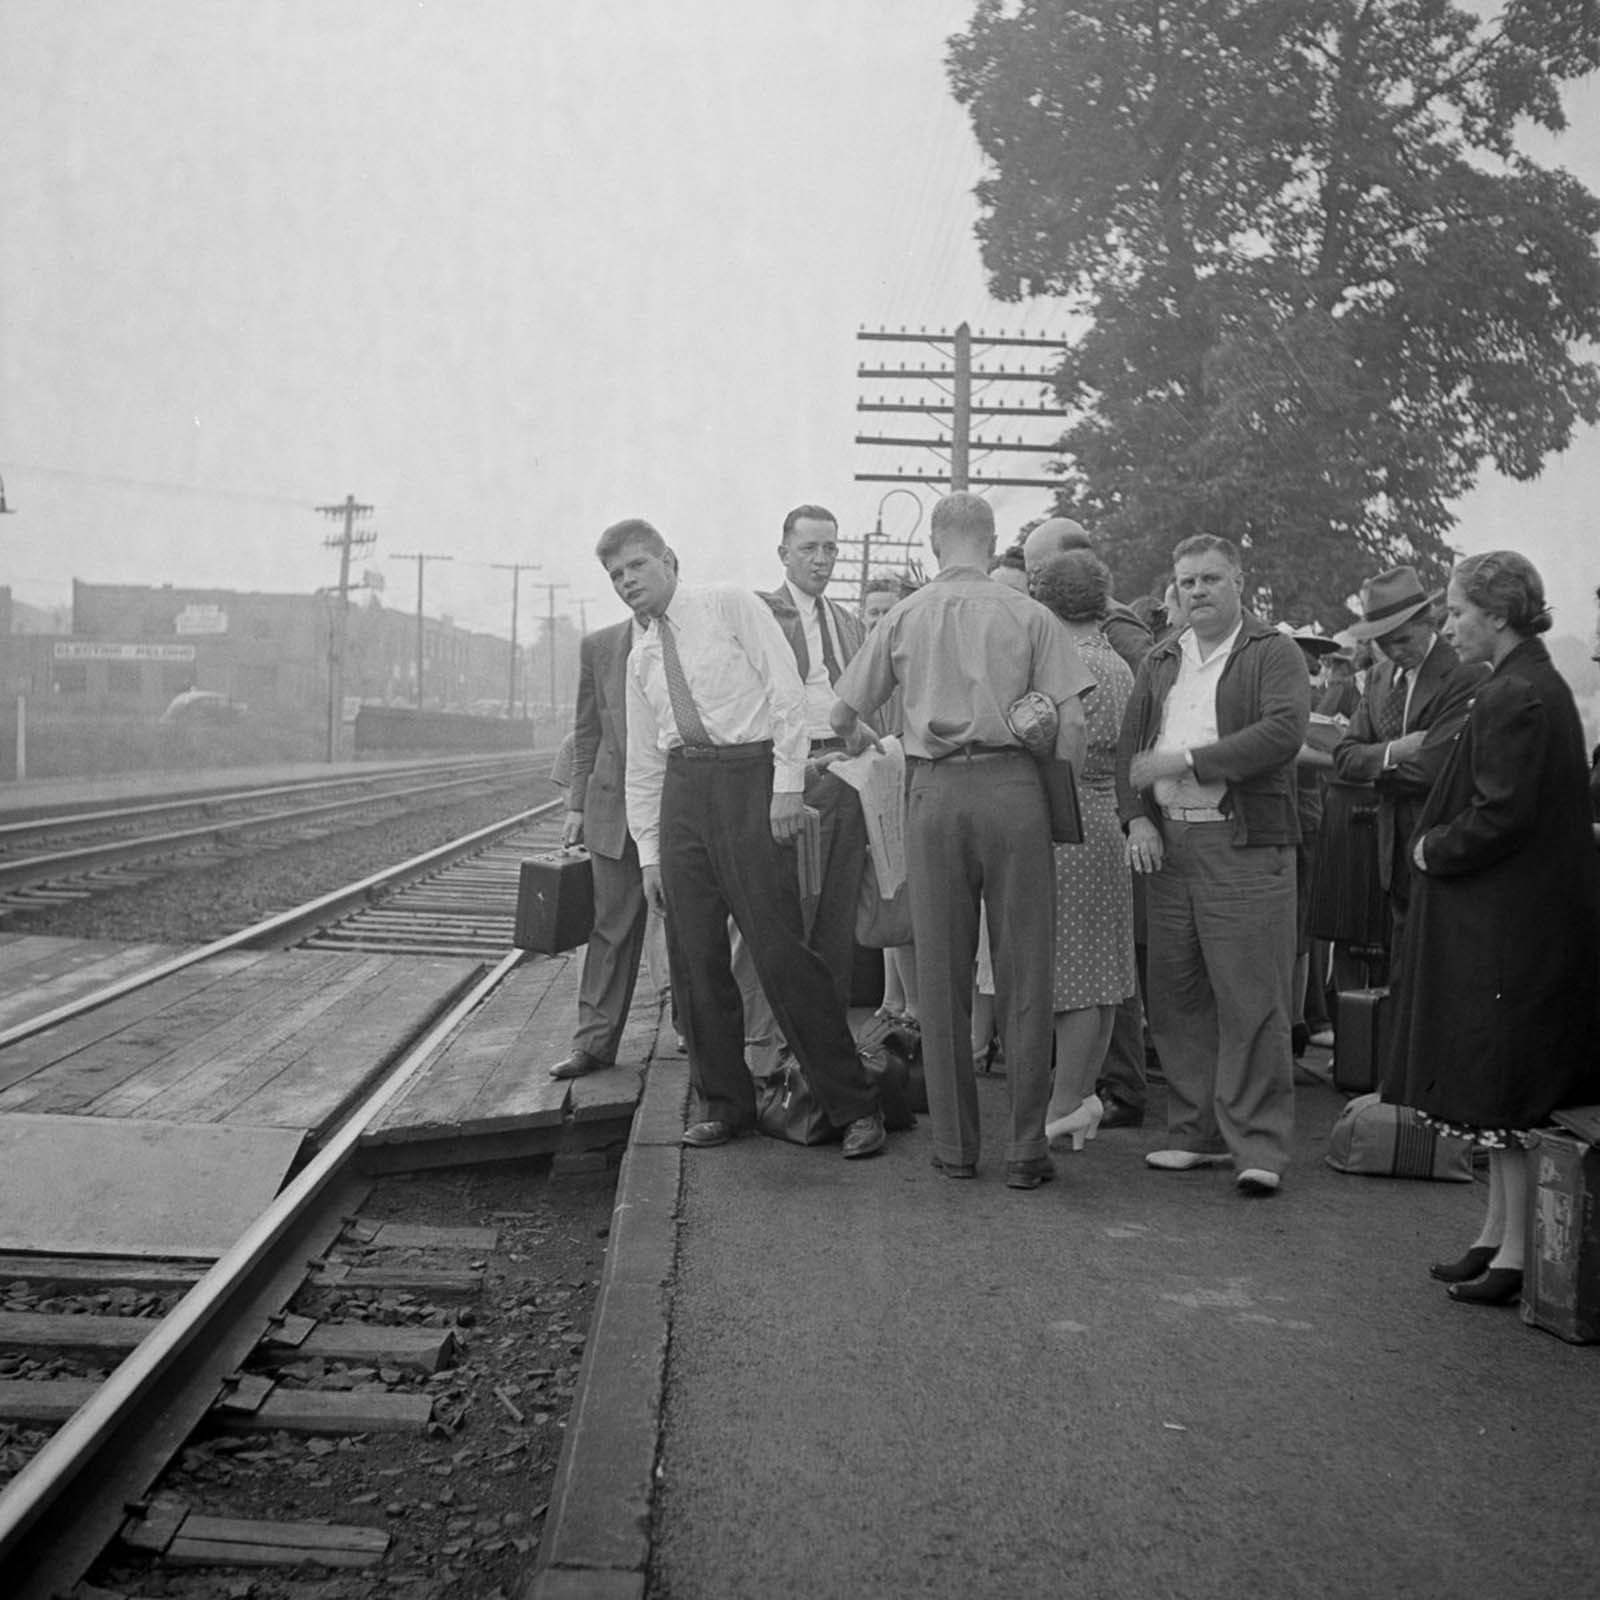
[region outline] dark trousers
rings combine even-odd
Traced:
[[[594,926],[586,948],[578,998],[578,1023],[572,1046],[603,1062],[614,1062],[630,1009],[646,935],[648,916],[637,849],[630,837],[620,860],[591,853],[594,888]]]
[[[859,1061],[846,1014],[825,963],[803,940],[795,847],[776,844],[771,833],[772,757],[770,747],[761,744],[690,757],[673,751],[668,760],[660,813],[661,870],[673,991],[691,1063],[691,1082],[707,1117],[744,1129],[755,1122],[754,1087],[744,1059],[744,1028],[739,988],[731,969],[728,921],[731,915],[748,948],[763,990],[806,1079],[830,1121],[840,1128],[877,1109],[877,1093]]]
[[[866,823],[857,791],[827,770],[808,769],[804,800],[819,812],[821,891],[806,928],[807,941],[829,968],[842,1006],[849,1007],[855,950],[856,913],[867,850]]]
[[[1025,1160],[1046,1154],[1044,1126],[1050,1091],[1053,1032],[1052,958],[1054,919],[1054,865],[1045,797],[1034,759],[1020,750],[1016,756],[950,757],[936,763],[918,761],[912,766],[907,813],[907,875],[921,998],[924,1065],[935,1155],[951,1163],[976,1163],[981,1144],[971,1041],[971,1002],[981,904],[986,909],[994,972],[996,1010],[1005,1050],[1010,1112],[1006,1159]]]

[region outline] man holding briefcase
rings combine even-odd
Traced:
[[[592,860],[595,922],[587,944],[578,998],[578,1022],[569,1055],[549,1070],[554,1079],[574,1078],[614,1064],[631,1005],[647,929],[648,911],[636,844],[628,831],[626,812],[626,667],[639,620],[631,619],[585,636],[580,643],[580,666],[569,799],[563,827],[563,846],[585,845]]]

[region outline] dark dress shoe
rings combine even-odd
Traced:
[[[1056,1171],[1053,1163],[1048,1156],[1008,1163],[1005,1180],[1007,1187],[1020,1190],[1031,1190],[1055,1179]]]
[[[729,1142],[736,1137],[736,1131],[731,1124],[720,1120],[705,1120],[687,1126],[682,1137],[682,1143],[687,1146],[699,1148],[715,1147]]]
[[[1469,1282],[1481,1276],[1488,1267],[1496,1251],[1493,1247],[1475,1246],[1468,1249],[1462,1257],[1455,1261],[1434,1263],[1429,1268],[1429,1273],[1434,1279],[1448,1283],[1460,1283]]]
[[[1520,1297],[1523,1281],[1523,1270],[1491,1267],[1474,1282],[1454,1283],[1447,1288],[1448,1297],[1458,1302],[1485,1305],[1509,1305]]]
[[[854,1159],[872,1155],[883,1149],[886,1143],[886,1132],[882,1111],[875,1111],[867,1116],[856,1119],[846,1129],[843,1144],[843,1155],[845,1159]]]
[[[952,1179],[970,1180],[977,1177],[976,1163],[948,1162],[936,1155],[931,1158],[931,1163],[935,1170]]]
[[[550,1077],[557,1079],[572,1079],[603,1069],[611,1064],[602,1061],[582,1050],[574,1050],[569,1057],[550,1068]]]
[[[1310,1031],[1308,1025],[1304,1022],[1294,1022],[1291,1026],[1291,1043],[1292,1055],[1295,1060],[1301,1059],[1307,1050],[1310,1040]]]
[[[1145,1110],[1102,1095],[1104,1109],[1099,1125],[1101,1129],[1138,1128],[1143,1126],[1145,1119]]]

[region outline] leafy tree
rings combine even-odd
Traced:
[[[1600,378],[1584,347],[1600,336],[1600,203],[1566,172],[1542,168],[1516,148],[1519,127],[1564,128],[1561,87],[1600,64],[1600,5],[1591,0],[1512,0],[1490,21],[1438,0],[980,0],[967,31],[950,40],[949,75],[992,171],[978,186],[982,256],[998,297],[1058,296],[1089,321],[1062,364],[1056,386],[1074,415],[1064,435],[1060,509],[1094,523],[1113,546],[1124,584],[1155,581],[1178,538],[1207,529],[1240,539],[1259,598],[1279,616],[1348,621],[1341,600],[1378,567],[1409,560],[1437,578],[1448,563],[1452,509],[1485,460],[1523,480],[1600,414]]]

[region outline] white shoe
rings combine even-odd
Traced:
[[[1086,1141],[1095,1138],[1105,1110],[1098,1095],[1091,1092],[1072,1113],[1046,1123],[1045,1130],[1047,1141],[1053,1145],[1060,1139],[1069,1138],[1073,1151],[1081,1151]]]
[[[1186,1171],[1206,1167],[1228,1164],[1231,1158],[1227,1155],[1173,1149],[1149,1152],[1145,1157],[1146,1165],[1155,1169],[1169,1171]]]
[[[1279,1189],[1281,1180],[1279,1174],[1265,1169],[1245,1169],[1239,1173],[1236,1182],[1236,1187],[1241,1194],[1250,1197],[1265,1197],[1275,1194]]]
[[[1309,1039],[1309,1044],[1318,1048],[1333,1049],[1335,1042],[1335,1034],[1332,1028],[1322,1028],[1310,1034]]]

